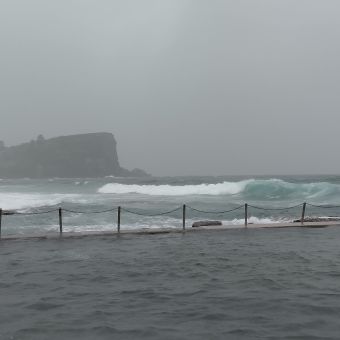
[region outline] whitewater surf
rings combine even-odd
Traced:
[[[225,176],[215,177],[205,177],[121,178],[110,177],[94,179],[57,179],[35,180],[29,179],[0,181],[0,208],[24,213],[45,212],[63,207],[63,222],[65,231],[79,232],[94,231],[108,231],[117,228],[117,213],[109,209],[120,206],[124,208],[121,218],[122,229],[153,228],[180,228],[182,223],[182,212],[178,210],[159,216],[155,216],[174,209],[184,204],[197,210],[188,209],[186,218],[188,227],[197,220],[216,219],[228,225],[244,225],[244,209],[223,213],[219,212],[232,210],[240,205],[249,204],[248,218],[249,224],[278,223],[291,222],[301,217],[301,206],[284,210],[275,210],[276,208],[291,207],[307,202],[316,206],[307,206],[306,217],[330,217],[340,215],[338,208],[326,209],[322,208],[323,205],[340,205],[340,176],[326,176],[246,177]],[[58,229],[58,217],[56,213],[48,213],[40,215],[4,216],[2,234],[10,234],[55,233]],[[269,208],[267,210],[256,209],[251,206]],[[108,211],[101,214],[92,214],[97,211]]]

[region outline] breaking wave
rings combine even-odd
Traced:
[[[135,193],[148,195],[167,196],[201,195],[218,195],[237,194],[243,191],[248,184],[255,180],[244,180],[246,181],[234,182],[226,182],[215,184],[184,185],[128,185],[116,183],[110,183],[105,185],[98,190],[99,193],[107,193],[122,194]]]
[[[109,194],[129,194],[133,193],[138,194],[158,196],[174,196],[197,195],[241,195],[247,199],[312,199],[325,199],[335,195],[340,196],[340,185],[326,182],[304,183],[293,183],[278,179],[269,179],[265,180],[255,179],[250,179],[237,182],[225,182],[214,184],[182,185],[130,185],[115,183],[110,183],[105,185],[98,189],[98,193]]]
[[[81,200],[81,196],[76,194],[53,194],[23,193],[11,193],[0,193],[0,207],[3,209],[10,210],[14,209],[19,210],[23,210],[31,208],[35,208],[49,206],[54,206],[66,201],[72,202]]]

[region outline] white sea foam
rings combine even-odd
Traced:
[[[108,193],[117,194],[122,194],[135,193],[148,195],[169,196],[199,195],[218,195],[237,194],[243,191],[246,186],[254,180],[251,179],[238,182],[226,182],[215,184],[184,185],[128,185],[116,183],[110,183],[105,185],[98,190],[99,193],[110,194]]]
[[[247,200],[269,199],[287,199],[292,200],[296,199],[300,200],[311,199],[319,201],[324,200],[329,202],[332,197],[338,197],[340,193],[340,186],[336,184],[324,182],[308,183],[293,183],[284,181],[280,179],[250,179],[237,182],[225,182],[214,184],[182,185],[139,185],[135,184],[131,185],[115,183],[110,183],[99,188],[98,192],[105,194],[127,194],[134,193],[147,195],[164,196],[206,195],[231,195],[243,193],[247,195]]]
[[[75,194],[53,194],[25,193],[8,192],[6,193],[0,193],[0,208],[7,210],[20,210],[30,208],[35,208],[43,206],[53,206],[59,204],[64,201],[78,201],[81,195]]]
[[[283,223],[292,222],[292,220],[290,219],[284,218],[276,219],[268,217],[269,218],[260,218],[255,216],[251,216],[249,217],[248,218],[248,224],[255,224],[253,225],[260,224],[268,224]],[[223,225],[244,225],[244,219],[235,219],[231,220],[223,221]]]
[[[130,230],[153,229],[182,229],[182,220],[180,219],[163,217],[145,217],[143,218],[139,217],[138,220],[132,221],[126,224],[121,224],[121,230]],[[116,230],[116,225],[109,224],[84,225],[68,224],[64,229],[65,232],[98,232]],[[289,219],[259,218],[255,216],[250,216],[248,219],[248,227],[250,228],[259,224],[264,225],[268,224],[273,225],[278,223],[282,223],[293,222]],[[231,220],[222,220],[223,226],[237,229],[244,228],[244,219],[235,219]],[[186,219],[186,228],[191,228],[192,224],[197,220],[191,219]]]

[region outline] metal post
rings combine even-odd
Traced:
[[[2,224],[2,208],[0,208],[0,238],[1,238]]]
[[[117,230],[119,234],[120,232],[121,216],[121,208],[119,205],[118,210],[117,225]]]
[[[183,220],[183,231],[185,231],[185,229],[186,225],[185,227],[186,219],[186,206],[184,203],[183,208],[182,216]]]
[[[248,205],[249,204],[245,203],[245,218],[244,216],[245,221],[244,223],[246,228],[248,224]]]
[[[63,231],[62,216],[62,209],[60,206],[59,211],[59,229],[61,235]]]
[[[301,224],[305,223],[304,222],[305,217],[306,203],[303,203],[303,206],[301,218]]]

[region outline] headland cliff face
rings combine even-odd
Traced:
[[[4,143],[0,143],[0,178],[49,178],[54,177],[65,178],[88,177],[102,177],[111,175],[118,176],[148,176],[143,170],[137,169],[130,171],[121,167],[119,163],[115,137],[110,133],[90,133],[86,134],[73,135],[47,139],[40,135],[36,140],[15,146],[5,147]]]

